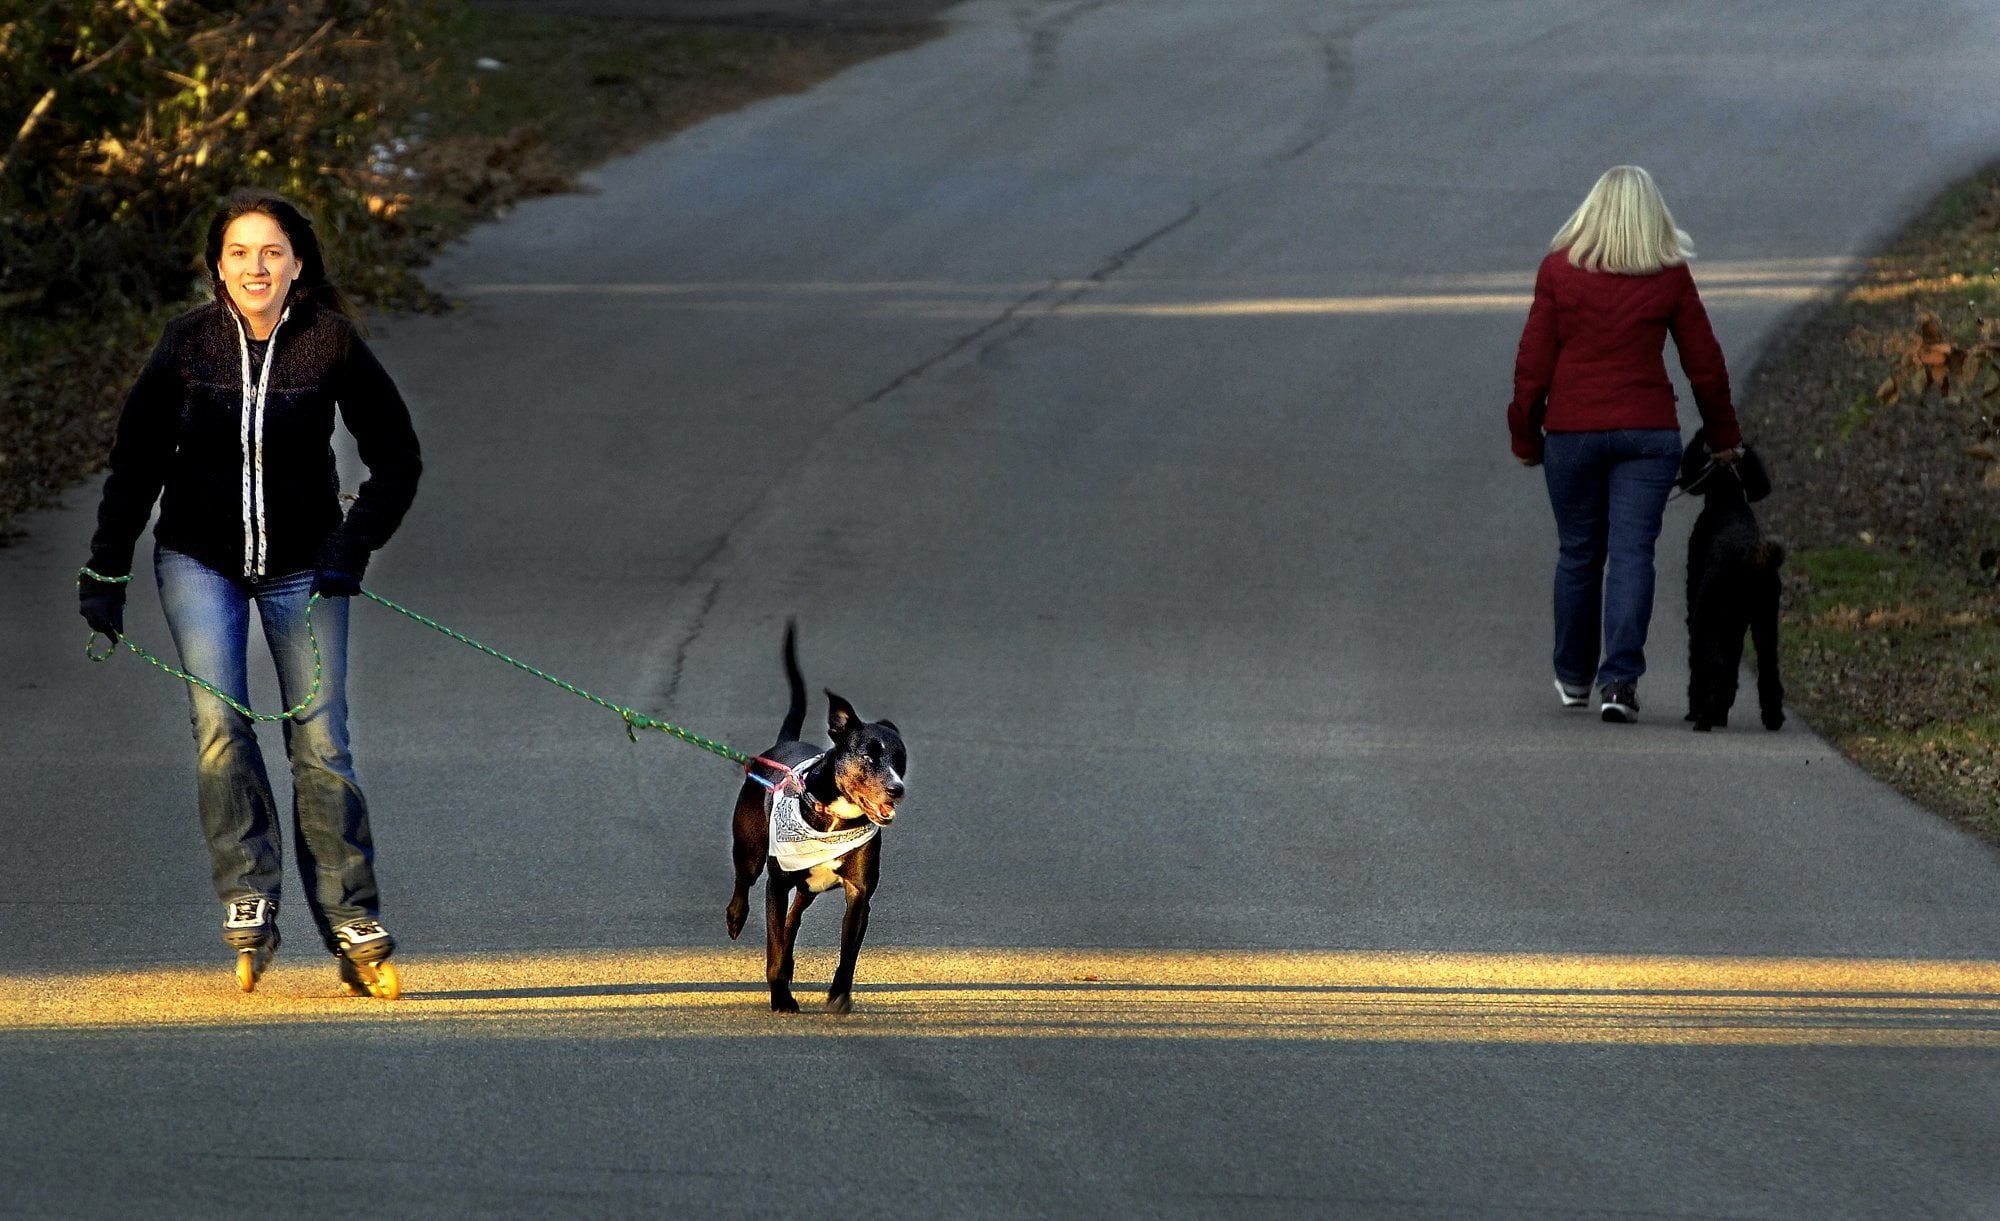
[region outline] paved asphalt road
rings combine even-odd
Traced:
[[[93,488],[0,555],[1,803],[0,1214],[863,1213],[895,1215],[2000,1217],[2000,857],[1848,767],[1804,726],[1687,733],[1677,572],[1691,507],[1671,510],[1643,723],[1621,728],[1558,712],[1548,686],[1546,589],[1554,541],[1539,480],[1508,457],[1501,413],[1530,276],[1547,236],[1608,164],[1651,167],[1703,255],[1696,269],[1740,381],[1781,323],[1938,186],[1995,151],[2000,15],[1987,3],[1307,0],[974,1],[940,40],[689,131],[476,234],[436,269],[462,312],[382,324],[377,345],[414,404],[430,463],[420,500],[369,585],[596,691],[754,749],[781,716],[780,625],[797,614],[809,678],[906,727],[914,789],[890,838],[856,1015],[776,1019],[763,1009],[758,949],[723,939],[730,769],[657,735],[628,745],[615,718],[370,605],[357,608],[357,742],[411,998],[339,1002],[303,923],[256,997],[232,994],[195,826],[182,694],[133,658],[85,664],[68,581],[85,548]],[[164,643],[154,598],[139,596],[130,630]],[[830,899],[808,921],[820,948],[838,924]]]

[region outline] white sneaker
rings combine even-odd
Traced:
[[[1591,690],[1588,685],[1575,686],[1564,682],[1558,678],[1554,684],[1564,709],[1588,709]]]

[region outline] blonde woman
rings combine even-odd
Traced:
[[[1604,721],[1634,722],[1654,593],[1654,550],[1681,449],[1675,394],[1663,363],[1665,339],[1671,335],[1718,461],[1734,462],[1741,441],[1724,360],[1686,263],[1694,255],[1688,235],[1677,227],[1651,175],[1638,166],[1619,166],[1606,171],[1554,238],[1539,268],[1531,310],[1519,345],[1509,420],[1513,453],[1526,466],[1542,465],[1560,538],[1554,585],[1554,680],[1564,708],[1587,709],[1592,686],[1598,687]]]

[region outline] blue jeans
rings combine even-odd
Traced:
[[[345,685],[349,607],[347,598],[323,598],[313,608],[311,619],[321,677],[319,693],[302,713],[281,723],[294,780],[293,840],[308,907],[328,950],[335,949],[332,927],[380,913],[366,803],[356,781],[349,749]],[[312,688],[316,656],[305,623],[313,572],[253,580],[223,575],[185,554],[157,547],[156,572],[163,609],[184,668],[249,707],[247,673],[248,611],[254,601],[272,654],[284,707],[298,705]],[[224,902],[254,894],[280,898],[283,848],[276,804],[252,722],[210,693],[190,685],[191,717],[196,744],[199,812],[210,851],[215,889]]]
[[[1681,449],[1679,432],[1672,429],[1630,429],[1595,432],[1550,433],[1545,437],[1543,466],[1559,539],[1559,557],[1554,580],[1554,671],[1561,682],[1584,687],[1636,681],[1645,671],[1644,651],[1654,599],[1654,552],[1665,506],[1677,473]]]

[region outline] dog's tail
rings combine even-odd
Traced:
[[[790,703],[779,733],[779,740],[800,740],[807,709],[807,695],[796,652],[796,620],[788,619],[784,638],[783,657],[789,689]]]

